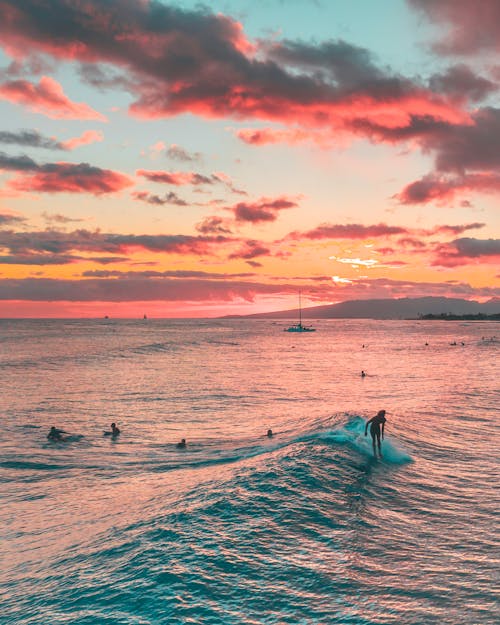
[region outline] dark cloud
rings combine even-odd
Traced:
[[[294,208],[298,206],[297,201],[284,197],[281,197],[273,199],[263,198],[260,200],[252,203],[248,202],[241,202],[229,208],[234,214],[236,221],[254,223],[275,221],[278,217],[279,211],[286,209]]]
[[[76,280],[62,280],[38,278],[16,279],[0,279],[0,300],[51,301],[77,301],[81,302],[94,301],[118,302],[123,301],[161,301],[230,301],[239,298],[252,302],[257,294],[296,293],[296,285],[275,285],[234,280],[155,278],[132,278],[115,279],[91,278]]]
[[[112,277],[123,279],[134,278],[179,278],[183,279],[192,278],[217,279],[229,279],[253,277],[254,273],[232,273],[210,272],[187,270],[170,270],[161,272],[152,270],[142,271],[95,270],[90,270],[82,273],[83,277],[107,278]]]
[[[151,182],[179,186],[190,185],[197,187],[207,185],[222,184],[233,193],[246,195],[246,192],[238,189],[234,187],[230,178],[225,174],[221,173],[206,175],[195,172],[187,172],[153,171],[140,169],[136,171],[137,175],[145,178]]]
[[[25,155],[19,156],[10,156],[0,151],[0,170],[13,171],[36,171],[39,169],[39,165],[31,158]]]
[[[421,251],[427,250],[427,244],[420,239],[410,236],[409,237],[405,237],[398,239],[397,243],[406,250],[410,249],[412,252]],[[379,252],[383,253],[386,251],[382,249],[378,249]],[[395,253],[395,250],[391,249],[391,253]]]
[[[228,220],[221,217],[213,216],[208,216],[195,226],[197,231],[203,234],[231,234],[230,224]]]
[[[44,192],[62,192],[81,193],[86,192],[98,195],[119,191],[134,184],[131,179],[120,173],[99,168],[86,163],[77,164],[60,162],[39,165],[32,159],[25,155],[13,157],[0,152],[0,170],[23,172],[21,175],[9,181],[8,186],[17,190],[31,192],[35,191]]]
[[[270,255],[271,251],[261,243],[257,241],[248,240],[236,251],[228,255],[228,259],[235,259],[252,260],[257,257]]]
[[[433,75],[429,81],[430,88],[434,91],[460,98],[468,98],[473,101],[478,101],[483,99],[490,94],[498,90],[498,85],[491,81],[478,75],[467,66],[463,64],[459,64],[448,68],[445,72]]]
[[[408,185],[395,196],[402,204],[425,203],[432,201],[449,201],[459,194],[466,192],[497,193],[500,189],[500,151],[497,147],[500,143],[500,108],[486,107],[479,109],[471,115],[471,123],[463,125],[446,125],[420,120],[420,135],[417,139],[424,151],[435,154],[435,171]]]
[[[438,53],[464,55],[475,54],[490,50],[495,51],[500,50],[500,3],[496,0],[408,0],[410,5],[425,14],[433,24],[441,24],[447,29],[447,33],[434,44],[434,48]]]
[[[375,87],[378,81],[383,81],[387,80],[382,71],[375,65],[373,57],[367,49],[353,45],[341,40],[331,41],[317,45],[308,44],[304,42],[299,42],[287,40],[267,46],[268,57],[286,66],[297,67],[319,72],[323,72],[337,84],[342,86],[346,90],[361,86],[364,88],[368,85]],[[391,88],[400,90],[401,86],[397,78]]]
[[[493,263],[497,264],[500,260],[500,239],[478,239],[465,237],[457,239],[446,244],[437,246],[435,250],[435,257],[432,263],[435,266],[454,267],[478,262]]]
[[[7,255],[0,255],[0,264],[19,265],[35,265],[39,266],[54,265],[64,265],[78,262],[89,261],[100,264],[111,264],[123,262],[128,259],[121,257],[98,257],[94,256],[91,258],[73,255],[56,254],[46,253],[41,254],[25,253],[27,254]]]
[[[455,235],[460,234],[469,230],[479,229],[483,228],[487,224],[478,222],[466,224],[460,225],[443,225],[437,226],[431,230],[423,231],[428,236],[436,234],[450,234],[450,233]]]
[[[13,279],[0,279],[0,300],[35,301],[110,302],[159,301],[228,302],[240,299],[251,302],[259,295],[295,295],[297,291],[297,282],[264,283],[255,281],[193,278],[188,279],[163,277],[159,278],[128,277],[121,279],[113,278],[90,278],[74,280],[63,280],[39,278]],[[425,296],[494,297],[500,295],[500,289],[488,287],[475,288],[465,283],[451,283],[419,282],[361,278],[340,286],[331,284],[305,281],[304,286],[312,286],[311,296],[321,301],[328,299],[340,300],[398,297],[420,297]]]
[[[197,152],[190,153],[186,150],[180,146],[173,144],[166,150],[166,156],[171,159],[182,162],[197,162],[201,160],[201,153]]]
[[[15,59],[5,68],[0,69],[0,79],[4,80],[9,79],[25,77],[30,77],[44,73],[49,74],[54,73],[55,69],[55,65],[53,61],[45,56],[38,55],[26,51],[22,58]]]
[[[0,213],[0,227],[12,225],[17,225],[26,222],[26,218],[22,217],[22,216],[5,213]]]
[[[45,137],[36,131],[32,130],[22,130],[16,132],[4,131],[0,131],[0,143],[9,144],[15,144],[19,145],[52,150],[64,150],[65,148],[61,142],[49,137]]]
[[[433,113],[437,118],[455,116],[454,107],[415,82],[378,67],[367,50],[341,41],[332,41],[316,45],[301,42],[261,43],[257,55],[255,46],[247,40],[239,23],[221,14],[215,14],[204,8],[185,10],[152,0],[145,2],[134,0],[88,0],[76,4],[71,0],[51,0],[51,15],[57,15],[59,19],[48,19],[48,9],[37,0],[0,0],[0,34],[9,50],[21,52],[27,48],[61,59],[86,63],[84,73],[95,85],[102,86],[121,84],[137,98],[130,108],[132,113],[145,117],[166,117],[187,112],[208,117],[246,119],[255,118],[298,123],[310,127],[333,127],[357,109],[367,115],[400,111],[403,117],[410,113]]]
[[[247,39],[239,22],[201,7],[189,11],[152,0],[86,0],[76,3],[71,0],[51,0],[50,9],[38,0],[0,0],[0,40],[9,54],[35,53],[84,64],[83,73],[98,88],[122,86],[135,98],[129,111],[144,118],[168,117],[185,113],[211,118],[256,119],[285,124],[294,132],[273,132],[248,138],[255,143],[277,140],[303,141],[305,131],[335,137],[338,132],[352,133],[377,141],[396,143],[412,140],[425,152],[435,156],[435,170],[430,175],[453,172],[457,177],[477,173],[494,174],[498,163],[498,109],[481,109],[470,114],[465,108],[469,100],[478,100],[493,92],[494,83],[473,74],[466,65],[456,65],[430,78],[430,86],[424,79],[404,77],[379,64],[366,49],[339,40],[314,43],[295,41],[260,41],[257,46]],[[469,52],[473,50],[499,47],[499,0],[410,0],[412,6],[424,12],[436,23],[451,27],[448,36],[442,43],[441,50]],[[152,181],[173,184],[211,185],[218,177],[174,172],[137,172]],[[416,195],[430,202],[435,195],[416,189]],[[252,221],[252,211],[242,207],[243,219]],[[34,178],[34,190],[45,190],[45,184]],[[403,191],[399,196],[408,203],[414,194]],[[262,214],[261,221],[270,220],[272,213]],[[479,178],[477,190],[488,188]],[[53,83],[41,86],[57,91]],[[234,193],[242,192],[225,182]]]
[[[189,204],[175,193],[174,192],[170,192],[161,197],[157,195],[146,192],[133,192],[133,197],[138,200],[149,204],[162,206],[163,205],[189,206]]]
[[[54,254],[63,254],[74,251],[93,253],[124,254],[137,249],[141,249],[159,253],[200,254],[210,254],[214,246],[227,244],[230,240],[222,236],[153,235],[139,235],[107,234],[95,231],[80,229],[70,232],[63,232],[55,230],[48,230],[36,232],[24,232],[0,231],[0,247],[7,249],[13,254],[23,254],[47,252]]]
[[[136,88],[136,82],[130,77],[116,71],[111,67],[104,64],[96,65],[88,63],[81,63],[78,69],[79,73],[83,80],[97,89],[103,91],[110,89],[119,89],[128,91],[132,91]]]
[[[464,126],[451,126],[445,131],[445,136],[427,137],[423,143],[425,149],[433,150],[437,153],[436,160],[436,170],[442,172],[454,172],[463,173],[468,170],[481,171],[500,168],[500,151],[498,147],[500,139],[500,108],[489,107],[480,109],[472,115],[473,124]]]
[[[421,204],[433,201],[443,205],[452,203],[455,199],[456,195],[466,192],[500,193],[500,173],[498,174],[474,174],[459,176],[439,176],[431,174],[407,186],[399,193],[394,196],[402,204]]]
[[[483,240],[471,238],[461,238],[451,242],[456,248],[458,253],[467,257],[492,256],[500,256],[500,239],[489,239]]]
[[[368,226],[357,224],[323,224],[311,230],[304,232],[293,232],[288,235],[288,238],[295,239],[323,239],[327,238],[332,239],[363,239],[396,235],[408,232],[405,228],[394,226],[389,226],[385,224],[380,224]]]
[[[61,224],[76,223],[85,221],[85,219],[79,218],[72,218],[65,215],[60,214],[56,213],[52,214],[45,212],[44,211],[41,215],[46,222],[53,223]]]

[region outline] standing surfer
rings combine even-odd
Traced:
[[[386,411],[384,410],[380,410],[375,417],[367,421],[365,428],[365,437],[367,434],[369,424],[370,426],[370,431],[372,439],[373,449],[375,458],[377,455],[377,446],[380,458],[381,456],[381,438],[384,439],[384,431],[386,419],[385,417]]]

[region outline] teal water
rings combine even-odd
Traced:
[[[287,324],[265,320],[7,321],[0,321],[0,363],[2,374],[0,453],[0,623],[21,625],[308,624],[488,625],[498,622],[498,485],[499,325],[492,323],[390,321],[317,321],[315,334],[293,335],[282,331]],[[369,438],[364,438],[364,423],[383,407],[388,413],[382,460],[374,459]],[[51,425],[67,430],[66,441],[50,442],[45,438]],[[102,435],[113,420],[122,430],[117,439]],[[187,449],[175,448],[180,438],[187,438]],[[264,436],[271,427],[275,437]]]

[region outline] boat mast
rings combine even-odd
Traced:
[[[301,326],[302,325],[301,320],[301,292],[299,289],[299,326]]]

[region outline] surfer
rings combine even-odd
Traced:
[[[112,424],[111,422],[111,431],[108,431],[104,432],[104,435],[108,436],[117,437],[120,433],[120,429],[115,425],[117,424],[113,422]]]
[[[176,444],[177,448],[181,449],[185,449],[186,447],[186,439],[184,438],[178,443]]]
[[[381,456],[381,438],[384,439],[384,431],[386,419],[385,417],[386,411],[384,410],[380,410],[375,417],[367,421],[365,428],[365,437],[367,434],[369,424],[370,426],[370,431],[372,439],[373,449],[375,458],[377,455],[377,446],[380,458]]]
[[[63,430],[57,429],[56,427],[52,426],[49,433],[47,436],[47,440],[62,441],[63,439],[62,434],[66,433],[68,433]]]
[[[273,435],[272,429],[268,429],[267,433],[267,437],[272,439]]]

